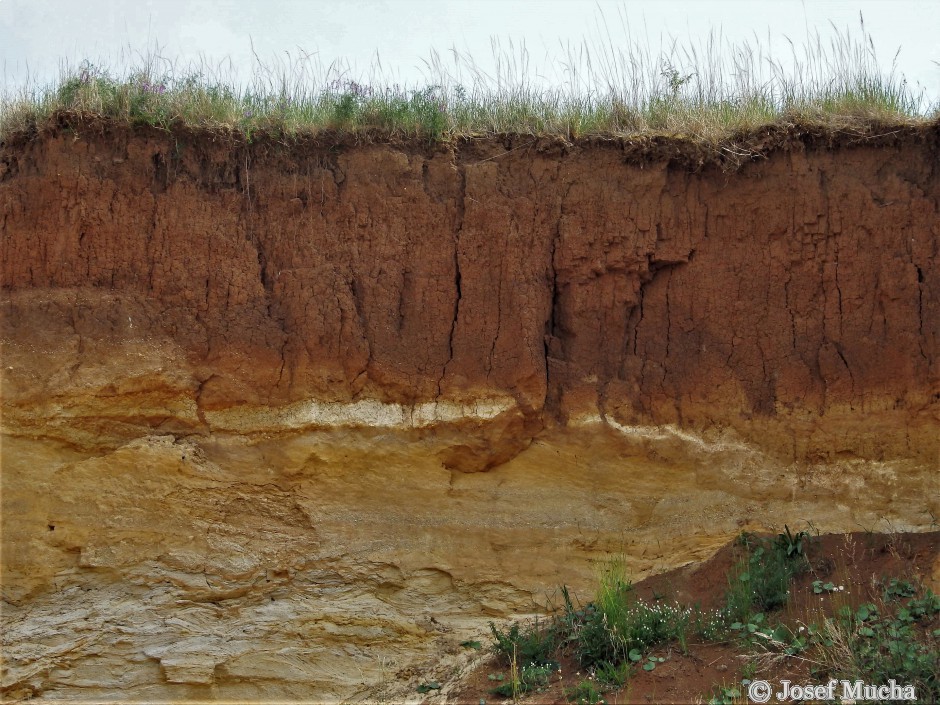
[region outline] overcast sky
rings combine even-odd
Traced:
[[[113,66],[121,63],[121,52],[142,52],[157,42],[164,56],[185,62],[205,56],[213,65],[226,58],[247,74],[252,68],[252,47],[264,59],[290,51],[318,52],[323,63],[345,58],[356,70],[367,70],[377,53],[386,75],[405,83],[421,83],[423,62],[433,48],[445,54],[452,46],[471,53],[484,66],[491,58],[490,39],[524,41],[535,61],[564,43],[598,36],[598,21],[604,17],[615,41],[624,36],[620,15],[625,13],[634,37],[646,37],[655,48],[669,36],[694,39],[718,28],[730,40],[772,36],[782,43],[784,34],[800,43],[809,31],[818,31],[825,39],[834,26],[857,28],[861,11],[882,65],[889,66],[898,49],[897,67],[911,83],[924,86],[932,103],[940,97],[940,0],[841,1],[785,0],[626,0],[316,0],[25,0],[0,0],[0,59],[6,89],[22,86],[28,74],[41,83],[56,77],[61,60],[76,64],[84,58]]]

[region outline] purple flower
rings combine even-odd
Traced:
[[[152,84],[148,81],[144,81],[140,86],[140,90],[144,93],[155,94],[161,94],[165,93],[166,88],[163,83],[157,84]]]
[[[338,91],[348,94],[357,99],[364,99],[370,97],[374,94],[374,89],[370,86],[362,84],[352,80],[344,79],[335,79],[327,85],[331,90]]]

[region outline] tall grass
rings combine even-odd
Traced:
[[[654,50],[651,43],[634,38],[625,17],[621,16],[622,37],[615,37],[606,21],[599,24],[599,38],[559,46],[558,52],[536,65],[526,45],[492,40],[493,68],[486,70],[468,54],[452,49],[447,57],[433,51],[424,62],[425,81],[420,85],[389,84],[378,58],[364,78],[342,62],[324,64],[317,54],[296,54],[267,61],[257,58],[250,80],[237,80],[231,63],[181,65],[162,56],[158,47],[136,57],[126,53],[116,69],[89,62],[63,66],[57,82],[5,90],[0,98],[0,138],[39,127],[61,111],[79,119],[94,116],[167,128],[181,123],[198,128],[237,130],[250,137],[259,131],[282,136],[330,129],[343,132],[379,131],[393,136],[437,138],[499,133],[553,134],[573,138],[589,135],[666,134],[716,142],[733,133],[783,121],[820,124],[836,127],[865,125],[873,122],[908,123],[933,119],[937,111],[896,72],[896,58],[887,69],[881,66],[863,22],[857,30],[835,31],[828,43],[817,33],[800,46],[788,40],[784,54],[773,54],[771,38],[733,45],[715,31],[699,44],[672,41]]]

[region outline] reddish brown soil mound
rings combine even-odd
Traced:
[[[883,598],[883,582],[892,576],[937,589],[940,585],[940,531],[920,534],[888,534],[860,533],[815,537],[807,554],[812,568],[793,581],[789,604],[773,617],[797,629],[798,625],[819,624],[823,616],[832,617],[843,604],[853,606]],[[738,643],[690,643],[684,653],[675,643],[653,651],[667,660],[649,672],[635,667],[627,685],[617,692],[602,691],[606,703],[705,703],[723,687],[739,687],[744,666],[755,655]],[[635,584],[637,596],[646,600],[667,599],[709,610],[722,606],[729,576],[735,561],[735,544],[728,544],[707,561],[653,576]],[[565,693],[590,676],[570,653],[561,657],[561,674],[553,675],[550,687],[524,695],[523,702],[535,705],[564,704],[577,701]],[[503,698],[493,695],[490,675],[509,671],[493,658],[477,667],[445,700],[450,703],[502,702]],[[777,684],[785,678],[795,683],[815,683],[806,658],[790,658],[765,665],[753,676]],[[848,590],[819,596],[813,592],[813,580],[832,581]]]

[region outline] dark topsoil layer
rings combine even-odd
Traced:
[[[456,150],[458,159],[474,161],[484,157],[496,146],[506,150],[531,149],[546,155],[564,155],[571,149],[604,148],[621,150],[627,163],[640,164],[666,162],[673,166],[695,171],[710,167],[733,172],[748,163],[765,159],[773,153],[794,148],[835,150],[854,147],[890,147],[902,144],[921,143],[933,145],[940,143],[940,119],[917,123],[898,123],[849,119],[840,124],[784,120],[755,129],[734,132],[716,141],[685,135],[642,133],[631,135],[591,135],[569,138],[560,135],[512,133],[446,136],[440,139],[402,135],[385,130],[366,128],[349,131],[325,129],[286,135],[256,129],[250,136],[237,129],[193,127],[179,120],[166,128],[143,124],[138,125],[98,115],[59,111],[43,124],[8,134],[0,143],[0,158],[4,151],[15,151],[35,139],[70,131],[86,135],[128,137],[131,133],[143,137],[171,134],[188,144],[204,143],[238,149],[246,148],[256,155],[282,153],[289,158],[322,152],[324,148],[341,149],[376,143],[390,144],[405,151],[431,154],[443,148]]]

